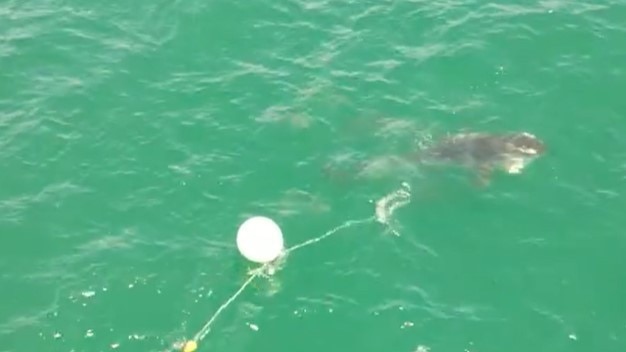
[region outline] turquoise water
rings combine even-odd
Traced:
[[[324,240],[289,255],[275,276],[256,279],[216,319],[197,351],[542,351],[626,351],[626,277],[624,273],[626,184],[625,91],[626,7],[622,1],[555,1],[500,3],[473,1],[201,1],[102,3],[80,1],[6,0],[0,3],[0,317],[0,351],[165,351],[194,336],[245,281],[251,265],[238,254],[234,240],[238,225],[251,215],[269,215],[281,225],[288,247],[319,236],[348,221],[373,217],[376,201],[408,184],[411,202],[389,214],[388,224],[371,221],[343,228]],[[474,187],[471,173],[454,168],[428,169],[398,161],[417,145],[460,130],[532,132],[545,141],[549,151],[518,175],[495,174],[488,188]]]

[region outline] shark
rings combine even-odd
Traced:
[[[462,132],[447,135],[429,146],[414,154],[413,158],[424,164],[450,164],[464,167],[476,172],[478,183],[482,185],[489,184],[493,173],[498,170],[510,174],[520,174],[528,165],[541,156],[546,153],[546,146],[544,142],[532,133],[522,131],[518,132],[491,133],[485,132]]]

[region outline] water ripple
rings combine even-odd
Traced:
[[[316,227],[314,217],[347,215],[353,206],[342,207],[342,215],[333,215],[335,193],[325,193],[324,184],[311,171],[333,156],[340,165],[359,163],[362,178],[403,177],[416,171],[397,154],[431,135],[424,126],[443,125],[447,128],[498,120],[531,127],[539,118],[545,129],[563,130],[563,137],[551,137],[551,144],[567,149],[573,137],[603,142],[585,119],[559,120],[578,107],[570,90],[584,88],[587,81],[612,90],[624,76],[618,42],[626,31],[620,1],[541,1],[527,4],[493,3],[464,0],[383,2],[361,1],[206,2],[202,0],[134,2],[118,6],[72,2],[7,0],[0,4],[0,81],[0,156],[4,169],[0,216],[6,260],[0,263],[4,290],[30,304],[5,304],[1,335],[41,336],[30,349],[115,349],[121,346],[145,350],[173,334],[188,334],[218,302],[212,290],[228,290],[239,267],[233,268],[233,224],[252,212],[269,212],[298,223],[302,227]],[[357,275],[362,288],[319,285],[324,294],[297,296],[297,305],[312,310],[347,308],[384,314],[403,312],[396,319],[420,315],[426,320],[487,320],[491,311],[472,302],[459,304],[442,299],[456,277],[419,272],[421,285],[415,284],[417,272],[425,266],[416,260],[435,261],[460,245],[447,237],[432,249],[413,240],[385,257],[373,234],[359,252],[353,250],[343,268],[335,258],[314,264],[325,284],[328,269],[342,281]],[[558,173],[572,172],[549,186],[587,215],[595,213],[616,217],[623,190],[610,181],[624,179],[623,154],[605,150],[578,150],[571,165],[586,158],[600,172],[591,176],[561,165]],[[585,114],[614,127],[620,123],[619,110],[597,94]],[[571,209],[554,202],[541,207],[552,222],[570,220]],[[594,238],[624,238],[615,222],[594,227]],[[537,252],[559,241],[570,246],[586,234],[570,239],[536,236],[545,244]],[[523,198],[512,192],[499,198],[530,207],[532,191]],[[621,151],[620,132],[616,127],[607,141]],[[471,277],[479,269],[467,265],[456,272]],[[235,320],[259,314],[259,309],[244,309]],[[345,120],[358,125],[346,132],[339,127]],[[277,180],[276,174],[286,178],[275,188],[263,184]],[[360,199],[362,192],[349,189],[350,200]],[[592,66],[593,59],[605,63],[605,70]],[[516,99],[526,99],[526,105],[514,105]],[[563,313],[558,323],[571,320]],[[364,251],[377,254],[365,260]]]

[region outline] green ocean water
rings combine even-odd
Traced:
[[[324,240],[291,253],[273,277],[256,279],[216,319],[197,351],[371,351],[418,352],[626,351],[626,215],[626,70],[626,4],[622,1],[289,1],[151,1],[105,2],[42,0],[2,0],[0,8],[0,351],[166,351],[194,335],[244,282],[251,266],[237,251],[234,234],[247,216],[266,215],[280,223],[288,247],[324,234],[349,221],[373,217],[376,201],[408,184],[411,202],[390,212],[388,224],[372,221],[344,227]],[[470,173],[454,168],[428,169],[397,161],[417,145],[460,130],[533,132],[547,144],[547,153],[518,175],[495,174],[489,187],[474,187]]]

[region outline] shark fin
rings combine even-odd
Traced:
[[[493,168],[491,165],[487,164],[482,164],[477,167],[475,175],[475,184],[480,187],[487,187],[491,183],[491,179],[493,172]]]

